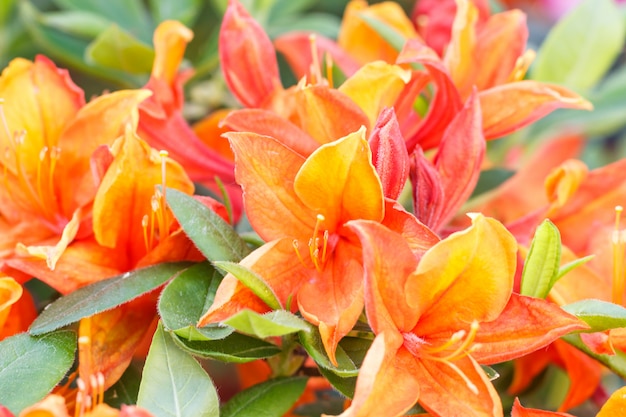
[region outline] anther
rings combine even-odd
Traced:
[[[311,50],[312,59],[310,71],[311,83],[314,85],[321,82],[322,78],[320,70],[320,64],[316,40],[316,36],[312,33],[309,37],[309,41]]]

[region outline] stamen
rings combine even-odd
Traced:
[[[302,265],[306,267],[304,260],[299,251],[299,245],[298,240],[294,239],[292,243],[292,245],[300,262],[302,263]]]
[[[332,58],[330,54],[326,54],[325,56],[326,70],[326,78],[328,82],[328,86],[332,89],[334,84],[333,79],[333,68],[334,64]]]
[[[84,416],[86,410],[88,398],[86,394],[86,386],[84,382],[80,377],[76,381],[78,387],[78,391],[76,395],[76,402],[74,416],[76,417],[80,417]]]
[[[477,321],[473,321],[471,325],[469,333],[461,345],[453,352],[441,359],[445,361],[450,361],[454,360],[459,359],[467,355],[470,351],[469,347],[473,344],[479,327],[479,323]]]
[[[314,85],[321,82],[322,78],[320,68],[320,63],[319,59],[317,46],[316,41],[316,37],[313,33],[309,36],[309,40],[311,49],[312,61],[310,71],[310,83]]]
[[[166,169],[167,163],[168,151],[164,150],[160,150],[159,154],[161,158],[161,177],[162,183],[161,185],[163,197],[163,207],[165,207],[166,203]]]
[[[150,241],[148,236],[149,216],[145,214],[142,218],[142,223],[141,221],[143,232],[144,244],[147,252],[151,250]]]
[[[613,303],[620,305],[624,305],[625,277],[624,261],[625,253],[625,241],[620,226],[621,215],[623,211],[623,206],[615,206],[615,223],[614,230],[612,234],[613,273],[612,299]]]
[[[515,64],[515,66],[508,78],[507,82],[514,82],[522,80],[536,56],[536,52],[530,49],[524,52],[523,55],[518,58]]]
[[[324,262],[326,261],[326,257],[328,244],[329,234],[328,230],[325,230],[323,234],[323,243],[322,258],[322,262]]]

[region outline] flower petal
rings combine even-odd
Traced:
[[[599,412],[596,417],[611,417],[616,416],[625,415],[626,411],[626,387],[622,387],[614,392],[603,406]]]
[[[566,417],[573,417],[572,415],[565,413],[556,412],[540,410],[536,409],[524,408],[520,403],[518,398],[515,398],[511,414],[511,417],[559,417],[557,416]],[[615,415],[619,414],[608,414],[607,417]]]
[[[453,332],[467,327],[468,323],[475,321],[490,321],[498,317],[507,304],[511,294],[516,266],[517,242],[504,226],[495,220],[476,214],[473,218],[473,225],[468,229],[451,235],[437,244],[423,256],[417,268],[416,272],[406,284],[405,289],[410,305],[415,307],[420,317],[418,335],[432,335],[441,332]]]
[[[322,146],[313,153],[305,162],[300,169],[294,181],[294,189],[304,204],[317,214],[321,214],[325,217],[324,226],[332,234],[342,225],[349,220],[358,219],[381,221],[384,214],[384,200],[382,186],[371,160],[371,153],[367,142],[364,137],[364,128],[336,141]]]
[[[493,364],[517,358],[542,348],[561,337],[573,331],[578,331],[588,329],[586,324],[574,316],[567,313],[555,304],[541,299],[523,296],[513,293],[502,313],[495,321],[481,323],[475,340],[478,345],[476,349],[472,351],[472,355],[480,364]]]

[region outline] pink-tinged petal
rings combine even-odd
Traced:
[[[440,221],[444,206],[444,191],[442,181],[439,172],[431,162],[425,156],[421,147],[417,146],[411,157],[412,164],[411,169],[411,180],[413,195],[413,204],[415,214],[419,221],[431,228],[435,227],[441,223]]]
[[[123,404],[119,413],[119,417],[155,417],[151,413],[146,410],[136,406],[129,406]]]
[[[410,39],[405,44],[398,58],[397,63],[418,63],[423,65],[428,71],[432,78],[437,90],[433,100],[430,104],[428,112],[418,131],[412,137],[406,137],[408,150],[410,154],[418,144],[425,150],[438,146],[441,139],[446,129],[456,115],[463,107],[462,99],[447,70],[437,55],[429,48],[417,39]]]
[[[410,275],[414,272],[418,262],[401,234],[394,232],[379,224],[371,221],[355,220],[347,224],[356,233],[361,242],[363,253],[363,264],[365,272],[365,285],[364,289],[366,310],[369,324],[375,333],[392,332],[408,332],[417,324],[418,314],[408,303],[406,285]]]
[[[421,122],[423,118],[416,110],[414,106],[416,100],[431,80],[431,76],[428,71],[420,70],[414,70],[411,75],[411,79],[405,87],[393,106],[403,134],[405,138],[413,138],[417,133],[421,126]]]
[[[366,355],[358,376],[354,397],[349,408],[338,417],[401,416],[416,403],[419,397],[421,382],[417,377],[415,369],[417,365],[415,359],[406,349],[401,347],[402,338],[392,333],[378,334]]]
[[[291,186],[305,159],[273,138],[252,133],[239,133],[231,132],[224,135],[230,140],[236,159],[236,173],[237,182],[243,187],[246,210],[250,222],[255,230],[264,240],[268,241],[287,236],[306,242],[311,236],[311,231],[315,228],[316,213],[303,204]]]
[[[592,396],[600,384],[603,369],[600,364],[581,351],[561,340],[556,340],[554,345],[570,380],[570,385],[565,399],[557,411],[566,411],[581,404]]]
[[[393,231],[401,234],[411,250],[418,259],[428,250],[441,240],[436,233],[422,223],[412,214],[406,211],[400,203],[387,199],[385,206],[385,216],[381,224],[385,226]]]
[[[260,109],[243,109],[230,112],[224,119],[222,123],[232,131],[243,132],[253,132],[258,134],[272,137],[278,140],[284,145],[304,157],[309,156],[313,151],[319,147],[319,143],[300,128],[284,118],[281,117],[272,111]]]
[[[15,417],[7,408],[1,405],[0,406],[0,417]]]
[[[405,142],[399,127],[393,108],[386,108],[381,112],[368,140],[372,153],[372,160],[382,184],[384,194],[386,198],[397,199],[402,191],[408,178],[410,165],[409,156],[406,150]]]
[[[542,348],[570,332],[588,329],[586,324],[574,316],[567,313],[557,305],[546,300],[523,296],[513,293],[510,298],[508,304],[497,319],[491,322],[481,323],[475,340],[478,345],[472,352],[472,356],[480,363],[485,364],[498,363],[517,358]]]
[[[592,104],[565,87],[527,80],[500,85],[480,92],[480,102],[483,113],[483,127],[485,138],[489,140],[504,136],[530,124],[559,108],[566,108],[586,110],[592,110]]]
[[[363,273],[361,247],[341,239],[332,252],[332,257],[326,261],[320,272],[313,271],[298,292],[297,300],[299,309],[304,318],[319,327],[320,335],[326,351],[331,361],[336,364],[335,352],[339,341],[352,330],[363,310]]]
[[[351,219],[360,219],[381,221],[384,215],[384,198],[380,180],[371,162],[371,153],[367,142],[364,136],[364,128],[345,137],[320,147],[304,162],[297,175],[294,182],[294,189],[300,200],[316,214],[324,215],[323,227],[332,234],[342,225]]]
[[[356,72],[360,67],[358,63],[344,50],[333,40],[320,35],[309,32],[295,31],[278,36],[274,40],[274,45],[277,51],[283,54],[297,78],[299,79],[310,74],[311,66],[313,62],[312,53],[312,41],[317,49],[318,57],[324,61],[326,56],[330,57],[335,65],[345,74],[349,76]]]
[[[223,72],[227,85],[235,97],[246,107],[260,107],[270,96],[276,90],[282,88],[275,51],[270,39],[261,26],[250,15],[238,0],[230,0],[225,14],[222,21],[219,38],[219,54]]]
[[[599,413],[598,413],[596,417],[613,417],[617,416],[626,415],[626,387],[622,387],[614,392],[603,406]]]
[[[446,224],[456,213],[459,208],[463,205],[472,193],[480,175],[480,171],[486,147],[482,131],[480,106],[476,95],[472,95],[465,106],[455,117],[442,138],[440,146],[435,158],[434,164],[439,174],[444,193],[443,204],[438,222],[429,225],[435,230]]]
[[[338,89],[352,99],[365,113],[369,120],[369,126],[373,126],[376,122],[380,113],[384,108],[393,106],[396,100],[400,95],[406,84],[410,81],[411,71],[404,69],[397,65],[388,64],[382,61],[374,61],[363,66],[354,74],[345,81]]]
[[[498,317],[507,304],[511,294],[516,266],[517,242],[504,226],[495,220],[475,214],[471,228],[453,234],[438,243],[422,257],[416,271],[407,282],[404,288],[410,304],[420,316],[418,336],[449,332],[452,333],[460,329],[467,328],[469,323],[476,321],[480,322],[493,320]]]
[[[418,371],[416,375],[421,387],[419,402],[422,407],[432,414],[438,416],[454,416],[475,417],[502,416],[502,406],[498,393],[488,379],[486,374],[483,370],[469,355],[451,363],[429,360],[418,360]]]
[[[588,348],[593,352],[600,355],[615,355],[615,350],[611,342],[612,342],[611,338],[609,335],[609,331],[604,332],[582,333],[580,335],[581,339]]]
[[[521,405],[517,397],[514,402],[511,414],[511,417],[571,417],[575,417],[566,413],[547,411],[535,409],[525,408]]]
[[[241,265],[255,272],[263,278],[268,285],[275,293],[282,305],[287,305],[288,301],[294,297],[301,286],[310,276],[310,270],[303,267],[302,263],[296,254],[293,244],[293,238],[284,238],[267,243],[254,251],[240,262]],[[270,310],[268,306],[249,289],[231,274],[227,274],[217,290],[213,304],[200,320],[197,326],[203,326],[209,323],[222,321],[244,309],[248,309],[262,313]]]

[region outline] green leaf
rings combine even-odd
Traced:
[[[9,409],[13,414],[17,415],[25,408],[44,398],[63,378],[73,364],[77,345],[75,333],[70,331],[60,331],[37,337],[21,334],[7,338],[0,342],[0,403]]]
[[[550,220],[545,219],[537,229],[534,236],[523,268],[521,282],[521,294],[539,298],[545,298],[548,294],[559,276],[559,268],[561,257],[561,243],[559,230]]]
[[[308,353],[314,360],[320,368],[320,370],[325,369],[330,371],[341,377],[354,377],[358,375],[358,369],[354,362],[346,353],[340,344],[337,348],[336,353],[336,359],[339,366],[334,366],[326,354],[319,331],[317,327],[307,323],[309,327],[309,332],[299,332],[300,342]]]
[[[617,7],[612,0],[586,0],[577,7],[554,26],[539,50],[537,60],[532,68],[531,77],[535,80],[562,84],[580,92],[584,91],[595,85],[607,72],[623,48],[625,28],[623,20]]]
[[[371,28],[375,31],[397,51],[400,52],[404,46],[406,40],[404,36],[392,27],[386,23],[372,16],[368,15],[364,13],[359,13],[358,16]]]
[[[626,327],[626,308],[616,304],[596,299],[588,299],[562,306],[564,310],[576,316],[585,322],[591,327],[590,332],[599,332],[615,328]]]
[[[594,258],[595,255],[590,255],[585,257],[574,260],[565,264],[560,267],[557,275],[556,280],[557,281],[570,271]]]
[[[286,377],[284,378],[276,378],[251,387],[237,394],[222,407],[220,414],[221,417],[276,417],[283,416],[299,398],[305,389],[307,377]]]
[[[157,23],[167,20],[177,20],[190,28],[195,23],[199,16],[199,12],[202,7],[202,0],[179,0],[175,1],[167,0],[149,0],[150,10],[154,21]]]
[[[227,261],[238,262],[250,252],[246,244],[229,224],[224,221],[221,217],[193,198],[177,190],[168,188],[166,195],[168,204],[181,226],[187,235],[210,261]]]
[[[147,12],[143,4],[143,0],[54,0],[62,9],[91,12],[118,24],[118,25],[141,39],[145,42],[150,42],[152,37],[153,27],[151,23]]]
[[[64,11],[62,12],[51,12],[42,14],[41,21],[44,25],[57,29],[65,33],[85,38],[90,40],[96,38],[99,34],[107,29],[111,25],[111,21],[99,15],[93,13],[82,11]]]
[[[615,355],[598,354],[589,348],[582,340],[579,334],[571,334],[561,337],[566,341],[591,357],[603,364],[621,378],[626,378],[626,353],[618,349],[615,350]]]
[[[270,286],[264,281],[262,277],[257,274],[253,271],[239,264],[233,262],[215,261],[214,265],[230,273],[234,276],[247,287],[265,303],[269,307],[274,310],[278,310],[284,308],[276,295]]]
[[[173,341],[171,335],[164,331],[163,326],[159,325],[153,339],[144,367],[143,376],[139,390],[137,405],[146,409],[158,417],[166,417],[170,416],[181,417],[191,416],[204,417],[214,417],[219,415],[219,399],[215,388],[210,378],[199,363],[191,356],[179,348]]]
[[[268,36],[272,39],[287,32],[294,31],[304,31],[313,32],[332,39],[337,39],[341,22],[338,16],[324,13],[307,13],[300,15],[283,16],[277,19],[273,19],[267,29]]]
[[[136,298],[159,287],[182,270],[191,265],[187,261],[177,263],[164,263],[122,274],[116,277],[101,281],[81,288],[57,300],[48,306],[37,318],[32,324],[29,331],[32,335],[37,335],[52,331],[69,324],[76,322],[81,319],[113,308]]]
[[[85,55],[87,60],[101,66],[134,74],[139,74],[150,73],[154,59],[155,53],[152,47],[140,41],[132,35],[113,23],[86,48]]]
[[[179,346],[193,354],[201,357],[215,359],[224,362],[243,363],[272,356],[281,352],[279,347],[271,343],[252,337],[237,333],[233,333],[225,338],[220,340],[198,341],[182,339],[178,337],[173,337]]]
[[[218,324],[200,328],[195,327],[199,320],[212,304],[218,286],[222,279],[222,275],[207,262],[203,262],[193,266],[182,272],[167,285],[162,292],[157,307],[163,323],[166,329],[173,331],[178,335],[189,340],[209,340],[222,339],[235,331],[229,327]]]
[[[281,336],[298,332],[299,331],[309,331],[309,325],[304,321],[290,312],[283,310],[273,311],[262,315],[250,310],[243,310],[223,322],[226,324],[243,333],[255,336],[262,339],[274,336]]]
[[[142,370],[143,362],[140,367],[136,362],[131,362],[131,365],[126,370],[118,381],[105,392],[105,402],[112,407],[120,409],[123,404],[128,405],[136,404],[142,375]]]

